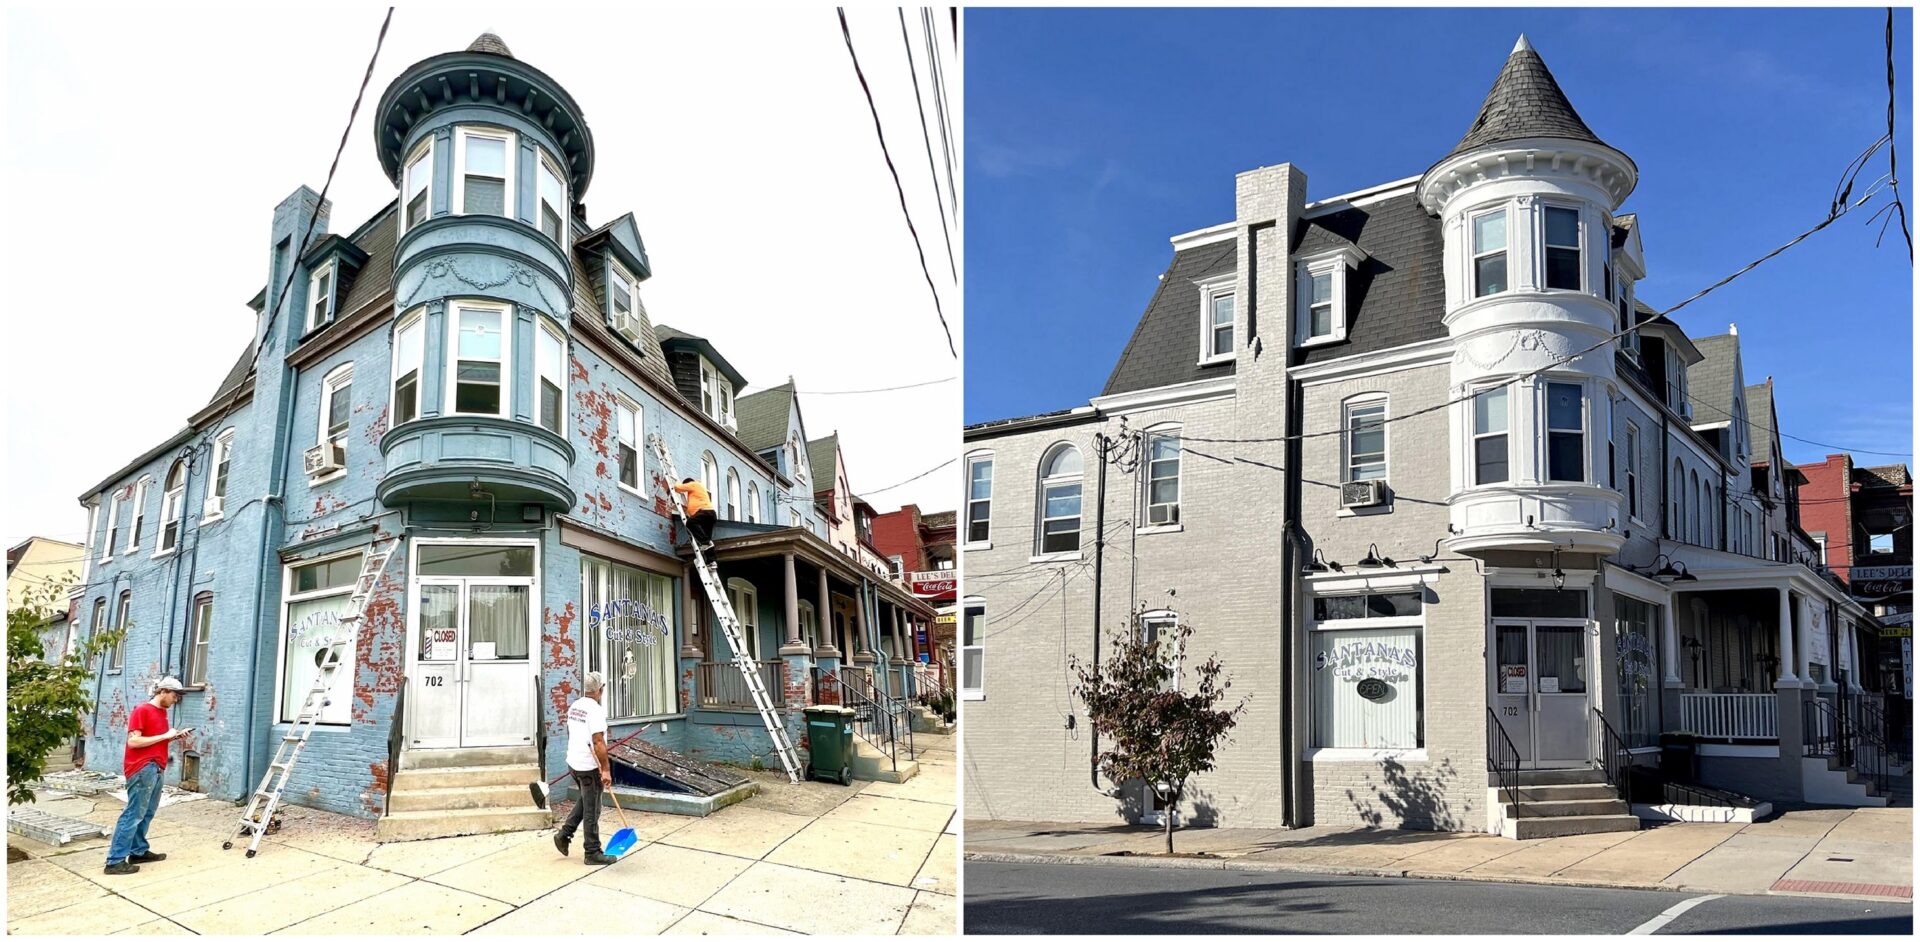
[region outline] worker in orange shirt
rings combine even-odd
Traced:
[[[717,518],[711,498],[706,486],[690,476],[672,488],[685,497],[685,510],[689,530],[697,549],[704,551],[711,550],[713,529]]]

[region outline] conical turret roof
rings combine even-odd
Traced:
[[[1485,99],[1479,113],[1465,135],[1447,156],[1451,157],[1489,144],[1529,138],[1556,138],[1604,144],[1589,128],[1572,106],[1542,59],[1522,34]]]
[[[481,33],[470,45],[466,51],[488,53],[513,58],[511,51],[497,34],[489,31]]]

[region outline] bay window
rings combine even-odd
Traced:
[[[416,310],[404,318],[396,330],[393,348],[392,425],[397,426],[417,418],[420,410],[420,385],[423,363],[425,319],[422,311]]]
[[[1545,288],[1579,290],[1582,284],[1581,215],[1577,209],[1555,206],[1544,206],[1542,219],[1545,271]]]
[[[537,173],[537,207],[536,220],[540,230],[564,248],[568,242],[564,237],[567,225],[566,198],[566,187],[559,165],[543,149],[539,151]]]
[[[1471,218],[1472,241],[1473,297],[1482,297],[1506,291],[1508,287],[1507,242],[1507,214],[1505,208]]]
[[[1383,480],[1387,477],[1387,448],[1385,428],[1387,401],[1381,397],[1345,403],[1346,456],[1344,482]]]
[[[1483,390],[1475,395],[1472,402],[1473,441],[1473,484],[1480,485],[1506,482],[1509,478],[1508,457],[1509,402],[1508,386],[1502,385]]]
[[[421,142],[407,162],[403,178],[403,208],[401,229],[403,233],[428,219],[431,212],[430,195],[433,166],[433,142],[430,136]]]
[[[505,306],[482,306],[473,302],[456,302],[451,323],[454,335],[450,348],[454,350],[455,368],[450,371],[452,414],[504,416],[508,408],[510,337],[504,328],[507,315]]]
[[[1424,746],[1423,635],[1423,591],[1415,589],[1389,593],[1321,596],[1314,599],[1314,620],[1310,634],[1312,746],[1322,749],[1417,749]]]
[[[640,468],[639,454],[637,447],[640,422],[640,406],[623,396],[616,396],[615,409],[617,418],[616,447],[619,486],[637,493]]]
[[[350,608],[351,596],[362,562],[362,553],[355,551],[345,555],[286,567],[283,609],[278,723],[295,723],[310,691],[318,680],[326,651],[337,642],[345,645],[340,652],[344,669],[336,670],[331,678],[327,704],[320,707],[319,724],[345,726],[351,722],[356,636],[352,623],[341,623],[340,616]]]
[[[1082,480],[1082,462],[1077,448],[1067,443],[1060,443],[1048,451],[1041,465],[1039,546],[1037,551],[1042,555],[1079,552],[1080,547]]]
[[[459,213],[511,217],[513,213],[513,172],[514,136],[509,132],[462,127],[456,130],[456,143],[455,204]]]
[[[1180,505],[1181,441],[1179,428],[1146,432],[1147,472],[1145,477],[1147,520],[1149,526],[1173,525],[1180,523]]]
[[[556,326],[543,318],[535,335],[538,401],[537,408],[539,425],[556,434],[564,434],[566,371],[566,341]]]
[[[968,489],[966,503],[966,528],[965,542],[971,544],[988,542],[990,534],[990,520],[993,471],[993,456],[989,453],[969,456],[967,460]]]
[[[1549,382],[1547,386],[1548,446],[1548,481],[1586,481],[1586,449],[1584,389],[1581,383]]]
[[[605,708],[609,718],[627,719],[666,716],[680,712],[676,684],[677,650],[674,640],[677,595],[673,578],[591,557],[582,557],[582,593],[587,613],[586,670],[600,670],[608,680]]]

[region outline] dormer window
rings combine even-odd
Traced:
[[[1545,206],[1542,219],[1545,269],[1544,286],[1549,289],[1580,290],[1582,286],[1582,262],[1580,212],[1573,208],[1557,206]]]
[[[539,153],[537,185],[537,223],[542,232],[564,248],[566,244],[565,234],[566,222],[566,188],[563,176],[557,163],[542,149]]]
[[[331,321],[334,313],[333,290],[335,279],[335,265],[329,262],[314,271],[311,277],[308,300],[309,312],[306,328],[309,332]]]
[[[405,166],[403,181],[403,202],[402,233],[427,220],[431,214],[430,195],[432,171],[433,142],[430,136],[417,147]]]
[[[1349,269],[1357,266],[1362,257],[1357,248],[1347,247],[1335,251],[1308,256],[1301,260],[1297,273],[1299,299],[1297,315],[1296,343],[1301,346],[1344,341],[1347,336],[1347,286]]]
[[[511,216],[513,203],[512,164],[514,137],[510,132],[471,128],[460,128],[456,130],[457,158],[455,204],[461,214]]]
[[[1473,296],[1478,298],[1506,291],[1508,287],[1507,258],[1507,211],[1503,208],[1471,218],[1473,269]]]
[[[1201,353],[1199,361],[1202,365],[1232,360],[1235,352],[1235,293],[1233,289],[1233,277],[1231,273],[1195,283],[1200,289],[1200,313]]]
[[[613,329],[631,341],[638,343],[641,339],[637,314],[637,281],[618,264],[610,262],[608,274],[608,322]]]
[[[700,405],[703,413],[721,424],[731,424],[733,412],[733,384],[710,362],[701,357],[699,364]]]

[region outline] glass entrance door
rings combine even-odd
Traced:
[[[421,546],[412,611],[413,627],[405,718],[409,748],[443,748],[518,745],[533,742],[536,704],[532,678],[534,580],[532,576],[532,547]]]
[[[1589,760],[1588,732],[1587,627],[1584,622],[1541,620],[1496,620],[1493,627],[1495,656],[1491,700],[1502,729],[1512,741],[1524,766],[1539,768],[1584,766]]]

